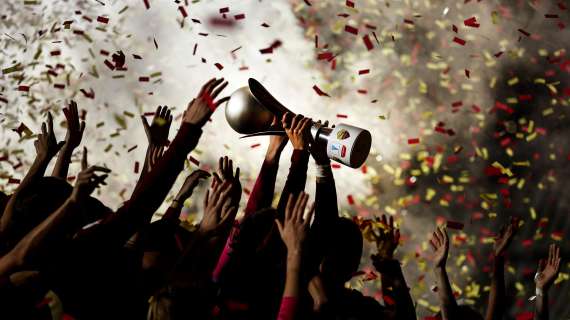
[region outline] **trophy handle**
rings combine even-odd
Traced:
[[[248,83],[250,91],[257,100],[262,105],[273,113],[280,119],[286,112],[290,112],[290,110],[284,106],[274,97],[269,92],[262,84],[253,78],[249,78]]]
[[[240,137],[240,139],[251,137],[269,135],[277,135],[282,136],[286,134],[284,130],[270,130],[266,131],[263,131],[251,134],[248,134]]]

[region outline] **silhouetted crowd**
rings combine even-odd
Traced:
[[[236,219],[242,194],[239,168],[227,157],[221,157],[215,173],[196,170],[189,175],[162,217],[151,223],[151,219],[164,201],[178,176],[183,170],[189,154],[198,145],[202,130],[216,108],[229,99],[218,97],[227,84],[223,79],[212,79],[206,83],[185,110],[176,137],[169,143],[168,136],[173,117],[168,107],[158,107],[150,124],[142,117],[149,144],[140,177],[128,201],[114,212],[91,195],[102,186],[111,170],[101,166],[89,165],[87,149],[83,149],[81,171],[70,186],[67,180],[72,154],[81,143],[85,126],[73,101],[64,110],[68,133],[61,143],[54,134],[52,116],[48,113],[35,142],[36,158],[16,190],[10,195],[1,194],[0,243],[0,319],[345,319],[416,319],[416,308],[395,253],[400,241],[400,232],[391,217],[381,216],[376,221],[381,227],[373,231],[378,251],[370,258],[381,277],[383,303],[345,286],[357,271],[363,251],[363,235],[356,221],[339,216],[335,183],[325,146],[312,143],[310,131],[312,119],[287,113],[273,123],[283,127],[287,135],[271,136],[265,157],[241,218]],[[513,218],[496,236],[493,251],[494,257],[489,298],[485,316],[456,301],[446,271],[450,242],[445,227],[437,227],[430,240],[433,254],[433,269],[437,285],[433,290],[439,299],[440,311],[431,319],[502,319],[505,315],[506,298],[504,272],[505,254],[522,221]],[[535,319],[548,319],[548,293],[560,269],[560,248],[552,244],[536,272]],[[203,218],[194,229],[182,227],[179,218],[184,204],[200,181],[210,179],[210,186],[204,198]],[[288,142],[293,148],[289,171],[278,201],[273,203],[280,156]],[[316,165],[316,194],[312,205],[304,192],[310,156]],[[51,176],[45,176],[48,163],[58,156]]]

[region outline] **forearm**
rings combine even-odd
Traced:
[[[261,209],[270,207],[273,198],[276,180],[279,164],[279,155],[274,156],[266,156],[247,203],[245,210],[245,215],[251,214]]]
[[[51,176],[63,179],[67,179],[70,164],[73,151],[74,149],[65,144],[59,153],[53,170]]]
[[[304,190],[307,176],[307,170],[309,158],[309,152],[306,150],[300,150],[294,149],[291,159],[291,165],[288,176],[281,195],[278,206],[278,211],[280,215],[283,213],[289,196],[291,194],[296,195]]]
[[[504,279],[504,257],[500,256],[494,259],[493,271],[491,281],[491,290],[489,296],[488,305],[485,320],[497,320],[502,319],[504,311],[506,300],[506,293]]]
[[[413,302],[402,271],[399,261],[394,259],[389,259],[384,261],[375,263],[381,275],[383,296],[393,301],[393,305],[386,304],[387,309],[393,309],[397,319],[416,319],[416,314]]]
[[[315,220],[314,225],[315,227],[328,226],[338,218],[338,211],[337,196],[335,182],[330,163],[326,164],[318,164],[317,167],[316,188],[315,201]]]
[[[548,297],[548,293],[546,290],[542,295],[538,295],[536,296],[535,305],[534,320],[548,320],[549,318]]]
[[[441,311],[444,319],[454,319],[453,314],[457,308],[457,304],[455,299],[453,295],[452,289],[450,283],[445,267],[436,267],[434,271],[437,283],[437,290],[440,302]]]

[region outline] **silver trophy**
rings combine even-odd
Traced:
[[[248,82],[249,86],[243,87],[234,92],[227,103],[225,112],[228,123],[237,133],[244,134],[241,138],[265,135],[285,135],[284,129],[280,126],[271,126],[274,115],[279,119],[287,112],[293,113],[273,97],[257,80],[250,78]],[[312,123],[311,132],[315,144],[326,144],[328,158],[353,168],[358,168],[364,163],[369,153],[371,145],[371,134],[367,130],[346,124],[340,123],[333,128],[325,127],[317,123]]]

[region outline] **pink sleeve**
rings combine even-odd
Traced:
[[[296,311],[298,302],[298,298],[296,297],[283,297],[282,299],[280,308],[277,320],[293,320],[295,316]]]

